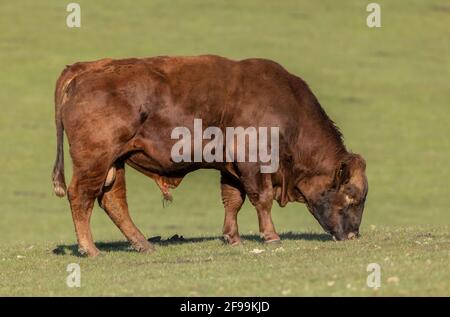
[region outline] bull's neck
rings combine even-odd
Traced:
[[[344,157],[348,153],[343,142],[341,134],[332,121],[327,118],[329,120],[318,120],[315,122],[309,122],[300,128],[296,147],[297,161],[296,168],[306,175],[325,175],[334,172],[336,168],[340,165]]]

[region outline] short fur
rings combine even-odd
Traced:
[[[341,239],[358,230],[367,190],[367,181],[365,177],[365,163],[361,156],[349,153],[344,146],[341,133],[327,115],[306,83],[273,61],[255,58],[236,61],[217,56],[207,55],[194,57],[162,57],[117,60],[107,59],[91,62],[77,63],[66,68],[58,79],[55,95],[55,113],[57,136],[57,153],[53,174],[54,191],[59,197],[67,193],[64,176],[63,133],[65,129],[69,142],[74,174],[68,192],[81,252],[91,255],[99,253],[92,240],[89,224],[93,201],[97,198],[107,203],[102,205],[118,226],[138,250],[151,250],[150,246],[129,217],[125,199],[124,164],[128,164],[156,181],[165,198],[172,199],[169,190],[177,186],[186,174],[196,169],[211,168],[221,170],[222,195],[226,212],[223,234],[232,245],[240,242],[237,227],[237,214],[246,195],[257,210],[261,235],[265,241],[278,241],[279,237],[274,228],[270,214],[273,199],[283,206],[290,202],[304,202],[326,230]],[[273,174],[259,174],[259,163],[174,163],[170,157],[171,146],[177,141],[170,138],[173,127],[183,126],[192,128],[194,118],[203,119],[203,126],[232,127],[269,127],[276,126],[280,128],[280,168]],[[114,181],[104,186],[110,168],[117,169]],[[344,210],[353,214],[346,218],[341,215]]]

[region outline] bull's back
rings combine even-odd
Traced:
[[[204,126],[218,126],[223,128],[229,126],[279,126],[282,134],[284,127],[291,126],[296,119],[297,100],[291,90],[289,73],[277,63],[263,59],[250,59],[235,61],[218,56],[206,55],[194,57],[159,57],[140,59],[104,60],[74,64],[66,69],[58,82],[57,92],[70,101],[64,112],[65,126],[69,128],[68,134],[79,134],[79,125],[81,121],[87,127],[121,130],[125,135],[115,132],[116,139],[124,139],[140,130],[142,137],[151,137],[157,140],[170,140],[172,129],[180,126],[193,128],[194,119],[202,119]],[[102,120],[105,116],[108,120]]]
[[[254,126],[283,125],[283,121],[293,119],[296,108],[297,100],[291,89],[290,82],[290,74],[280,65],[272,61],[264,59],[248,59],[237,61],[213,55],[194,57],[170,57],[159,59],[151,64],[163,73],[170,91],[170,108],[181,115],[180,117],[201,118],[205,124],[212,126]]]

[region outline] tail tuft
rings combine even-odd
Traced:
[[[58,151],[57,157],[53,171],[52,176],[53,186],[55,194],[59,197],[64,197],[66,193],[66,187],[64,173],[63,152]]]
[[[57,181],[54,181],[53,186],[54,184],[54,190],[55,194],[59,197],[64,197],[66,193],[66,188],[65,184],[62,184]]]

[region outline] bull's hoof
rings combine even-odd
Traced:
[[[265,244],[276,245],[280,245],[282,244],[281,239],[277,238],[279,239],[265,240],[264,242]]]
[[[224,234],[223,237],[224,243],[230,246],[238,246],[242,244],[242,243],[239,236],[237,237],[231,237],[230,235],[226,234]]]
[[[97,257],[102,254],[101,253],[97,248],[89,249],[81,247],[79,247],[78,250],[79,254],[82,256],[93,258]]]
[[[274,232],[270,232],[265,234],[264,233],[260,233],[260,237],[263,239],[264,243],[269,244],[281,244],[281,240],[278,234]]]
[[[132,242],[132,248],[138,252],[143,253],[151,253],[156,250],[155,249],[153,245],[149,241],[145,240],[142,241]]]

